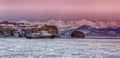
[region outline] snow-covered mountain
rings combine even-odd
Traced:
[[[98,20],[94,21],[85,19],[75,20],[68,21],[66,22],[62,20],[57,20],[53,19],[48,21],[47,20],[46,24],[50,24],[55,25],[59,28],[61,29],[62,28],[68,28],[69,26],[70,29],[74,29],[79,27],[80,26],[85,25],[90,26],[96,28],[103,28],[110,27],[113,26],[111,27],[116,26],[120,26],[119,23],[120,22],[114,21],[109,21],[111,20],[107,21]]]
[[[120,27],[118,22],[114,21],[106,21],[98,20],[100,21],[96,20],[98,21],[86,20],[88,19],[74,20],[68,21],[66,22],[62,20],[57,20],[53,19],[45,22],[38,22],[40,21],[32,22],[33,25],[34,24],[45,24],[56,25],[58,27],[60,35],[66,35],[70,36],[70,35],[72,32],[78,30],[76,31],[81,31],[85,33],[86,36],[120,36]],[[31,23],[31,22],[24,20],[22,20],[18,22],[28,23]]]
[[[63,36],[65,35],[70,36],[73,31],[83,31],[81,32],[85,33],[86,36],[120,36],[120,27],[115,27],[117,28],[113,27],[101,28],[94,28],[90,26],[85,25],[78,27],[78,28],[65,31],[63,31],[59,34]]]
[[[96,25],[96,23],[85,19],[80,20],[74,21],[75,22],[75,26],[79,26],[86,25],[93,27],[97,26]]]
[[[111,20],[107,21],[98,20],[94,21],[85,19],[76,20],[72,20],[65,22],[67,21],[61,20],[52,19],[44,22],[35,21],[37,22],[30,22],[26,20],[21,20],[18,22],[26,23],[39,24],[46,24],[55,25],[60,29],[74,29],[79,27],[80,26],[85,25],[90,26],[96,28],[104,28],[112,26],[118,26],[119,28],[119,25],[120,27],[119,22],[115,21],[109,21]]]

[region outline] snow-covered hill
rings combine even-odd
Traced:
[[[94,21],[85,19],[73,20],[68,21],[60,20],[53,19],[43,22],[35,21],[37,22],[30,22],[26,20],[21,20],[18,22],[26,23],[39,24],[46,24],[55,25],[60,29],[64,29],[62,28],[68,29],[66,28],[74,29],[79,27],[80,26],[85,25],[90,26],[96,28],[101,28],[112,27],[110,26],[114,27],[112,26],[118,26],[119,28],[119,25],[120,27],[119,22],[115,21],[109,21],[111,20],[107,21],[98,20]]]
[[[120,26],[119,23],[120,22],[114,21],[106,21],[98,20],[94,21],[85,19],[75,20],[71,20],[66,22],[62,20],[57,20],[53,19],[45,22],[47,23],[45,24],[50,24],[55,25],[59,28],[61,29],[62,28],[66,28],[70,27],[72,29],[78,28],[80,26],[85,25],[90,26],[96,28],[103,28],[109,27],[113,26],[111,27],[116,26]]]
[[[65,31],[63,31],[59,34],[62,36],[66,35],[69,36],[70,36],[73,31],[83,31],[81,32],[85,33],[86,36],[116,36],[114,37],[119,36],[120,36],[120,27],[113,27],[99,28],[94,28],[90,26],[84,25],[79,27],[78,28]]]
[[[72,32],[78,30],[76,31],[81,31],[85,33],[86,36],[120,36],[120,27],[118,22],[116,21],[104,21],[100,20],[94,21],[85,19],[77,20],[72,20],[68,21],[58,20],[52,19],[50,20],[45,22],[41,22],[37,21],[36,22],[32,22],[32,24],[45,24],[56,25],[58,27],[60,35],[70,35]],[[23,20],[19,22],[27,23],[31,23],[31,22]]]

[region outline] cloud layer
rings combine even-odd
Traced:
[[[30,13],[33,14],[31,13],[46,14],[44,13],[51,14],[82,14],[80,13],[84,14],[84,13],[88,14],[92,13],[93,14],[117,14],[115,13],[119,14],[120,13],[120,9],[119,4],[120,6],[120,0],[0,0],[0,10],[1,14],[10,14],[10,13],[14,14],[18,13],[16,14],[21,14],[25,13],[23,14],[27,13],[26,14]]]

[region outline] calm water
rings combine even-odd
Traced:
[[[0,38],[0,58],[120,58],[120,39],[33,39],[17,38]]]

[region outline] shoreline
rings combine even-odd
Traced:
[[[60,37],[58,38],[53,38],[56,39],[120,39],[120,37],[89,37],[81,38],[77,38],[65,37]],[[0,39],[28,39],[25,37],[0,37]],[[52,39],[50,38],[32,38],[35,39]]]

